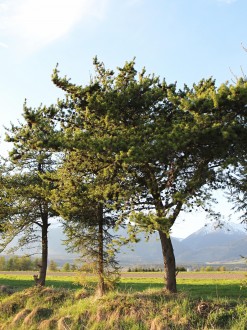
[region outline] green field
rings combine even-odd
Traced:
[[[163,278],[143,277],[141,273],[123,277],[117,287],[102,298],[96,299],[91,288],[96,284],[91,276],[88,280],[87,286],[83,288],[77,283],[82,280],[77,276],[64,276],[60,274],[47,277],[47,288],[36,288],[31,275],[0,274],[0,287],[10,290],[2,290],[0,297],[0,329],[31,329],[35,330],[39,329],[52,330],[59,329],[59,324],[66,319],[67,329],[72,330],[86,329],[91,330],[139,330],[188,329],[224,329],[247,330],[247,287],[242,279],[217,279],[213,273],[211,279],[199,278],[201,274],[196,274],[196,278],[187,279],[183,278],[178,278],[178,294],[173,295],[165,292]],[[199,310],[204,303],[205,311]]]
[[[183,292],[194,298],[212,299],[217,298],[240,299],[247,299],[247,286],[244,285],[245,280],[237,279],[209,279],[195,278],[193,279],[179,279],[177,280],[179,292]],[[128,291],[132,292],[143,291],[149,289],[153,289],[162,290],[164,286],[164,282],[162,278],[149,277],[147,278],[139,277],[141,273],[135,273],[133,277],[123,278],[117,286],[117,289],[121,291]],[[4,275],[0,274],[0,285],[6,285],[19,290],[31,287],[35,284],[31,275]],[[80,288],[79,282],[80,278],[77,276],[56,276],[47,276],[46,286],[51,287],[75,290]],[[198,273],[196,277],[201,276]],[[94,282],[92,278],[92,285]]]

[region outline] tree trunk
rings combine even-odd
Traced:
[[[39,285],[44,286],[45,286],[46,276],[48,260],[48,224],[44,225],[43,223],[42,230],[42,258],[40,271],[39,278]]]
[[[39,276],[34,276],[34,277],[36,284],[36,285],[45,286],[46,277],[48,261],[48,226],[49,228],[48,219],[48,214],[42,216],[42,225],[41,229],[42,233],[41,235],[42,241],[42,246],[41,263],[40,267]]]
[[[174,293],[178,292],[177,291],[176,278],[176,266],[174,253],[172,243],[170,237],[169,238],[165,232],[159,231],[159,234],[161,242],[162,250],[164,265],[166,288],[169,292]]]
[[[104,249],[103,242],[104,244],[103,229],[103,209],[102,204],[99,204],[98,209],[98,268],[98,283],[97,294],[100,298],[101,297],[103,296],[105,292],[104,273]]]

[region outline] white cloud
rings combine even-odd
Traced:
[[[4,0],[0,5],[0,29],[7,35],[17,37],[21,42],[34,49],[42,47],[67,34],[83,17],[92,16],[97,19],[101,18],[105,11],[106,6],[109,0]]]

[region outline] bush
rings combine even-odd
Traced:
[[[49,271],[53,271],[51,272],[55,271],[53,272],[58,271],[58,267],[57,269],[58,266],[56,262],[52,260],[51,260],[48,267]]]
[[[68,272],[72,269],[70,269],[70,264],[67,262],[63,265],[62,270],[64,272]]]
[[[211,266],[207,266],[205,267],[201,267],[200,270],[201,272],[205,272],[206,270],[206,272],[215,271],[215,268]]]
[[[179,272],[186,272],[187,271],[185,267],[183,266],[178,266],[177,268],[176,266],[176,271]]]

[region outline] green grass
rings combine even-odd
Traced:
[[[193,298],[198,299],[224,298],[239,299],[247,299],[247,288],[242,287],[241,280],[220,280],[192,279],[178,279],[177,282],[178,291],[186,293]],[[159,278],[122,278],[119,287],[122,290],[143,291],[149,289],[162,289],[164,285],[163,279]]]
[[[20,290],[34,286],[34,281],[31,275],[13,275],[3,274],[5,275],[0,274],[0,285],[4,285],[9,286],[16,289],[16,290]],[[58,288],[75,289],[79,287],[79,285],[75,283],[76,279],[76,277],[68,276],[47,276],[46,285],[51,287]]]
[[[235,300],[240,299],[247,299],[247,287],[242,287],[241,285],[242,281],[234,279],[229,280],[215,279],[177,279],[178,291],[186,293],[191,297],[197,299],[205,299],[226,298]],[[154,278],[131,277],[129,278],[122,278],[117,287],[118,290],[122,292],[139,292],[151,289],[163,290],[164,286],[163,278]],[[34,286],[34,282],[31,275],[11,275],[5,274],[0,276],[0,285],[10,286],[16,290],[20,290]],[[80,288],[77,276],[47,276],[46,286],[57,288],[61,288],[74,290]]]
[[[205,299],[218,298],[226,298],[235,300],[240,299],[242,300],[247,299],[247,287],[243,287],[241,280],[224,280],[220,279],[208,280],[203,279],[189,280],[180,279],[178,282],[178,289],[189,294],[193,298],[201,298]]]
[[[32,275],[6,275],[0,275],[0,285],[5,285],[13,288],[16,292],[12,294],[3,293],[0,295],[0,329],[19,330],[37,330],[42,319],[45,323],[44,330],[55,329],[59,322],[66,316],[69,329],[74,330],[84,329],[91,330],[109,329],[128,330],[173,329],[222,329],[247,330],[247,287],[241,288],[241,280],[193,279],[178,279],[178,294],[173,295],[163,291],[164,285],[162,278],[144,278],[138,277],[122,278],[116,289],[98,300],[87,287],[83,289],[78,284],[78,278],[74,276],[47,276],[47,288],[35,287]],[[21,319],[13,325],[13,320],[21,313],[27,310],[34,313],[32,322],[29,326]],[[208,309],[204,315],[197,312],[198,306],[202,301],[208,303]],[[5,328],[1,328],[2,323]]]

